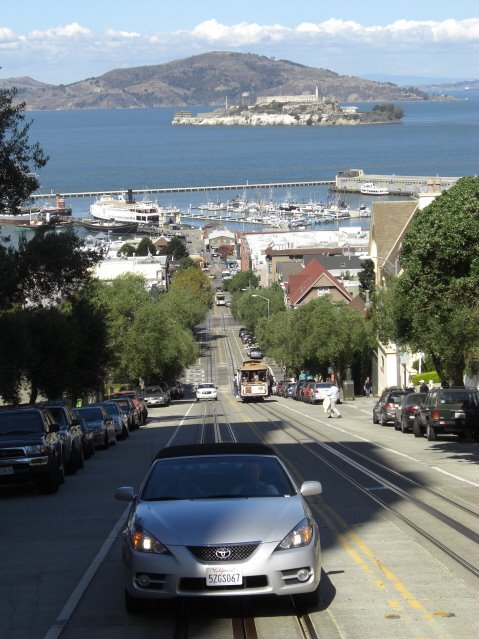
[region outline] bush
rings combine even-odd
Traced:
[[[416,374],[411,377],[411,383],[415,385],[420,385],[420,380],[424,380],[428,385],[431,379],[434,384],[440,383],[440,379],[436,371],[430,371],[428,372],[424,372]]]

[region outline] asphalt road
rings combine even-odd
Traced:
[[[182,637],[234,639],[239,636],[235,618],[253,619],[258,639],[305,637],[371,639],[451,638],[476,639],[477,633],[476,612],[479,606],[478,552],[479,479],[477,473],[479,443],[458,441],[452,436],[431,443],[372,423],[372,399],[360,398],[341,404],[342,419],[325,419],[321,407],[273,397],[260,404],[245,404],[234,399],[231,390],[232,371],[245,353],[228,308],[215,307],[201,332],[202,356],[184,377],[188,389],[201,378],[219,385],[219,401],[195,403],[191,392],[168,407],[150,410],[148,424],[108,451],[98,451],[75,476],[68,476],[57,494],[43,497],[30,488],[0,489],[0,563],[0,637],[15,639],[175,638]],[[320,479],[324,494],[309,501],[321,531],[323,554],[322,605],[310,614],[311,632],[305,635],[291,606],[281,600],[232,601],[224,600],[163,604],[140,615],[128,615],[124,609],[119,535],[126,517],[125,503],[113,500],[115,487],[126,485],[138,487],[153,456],[166,445],[196,441],[197,437],[265,442],[275,447],[299,480]]]

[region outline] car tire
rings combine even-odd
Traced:
[[[61,481],[60,469],[53,469],[52,471],[38,481],[38,486],[41,494],[55,494],[58,490],[62,482]]]
[[[415,437],[420,438],[418,437],[423,437],[423,433],[420,427],[417,418],[414,422],[413,429],[413,433]]]
[[[141,612],[145,610],[146,605],[146,601],[143,599],[133,597],[125,590],[124,594],[125,608],[129,614],[136,614]]]
[[[394,423],[394,429],[395,431],[399,431],[401,428],[401,427],[398,421],[395,418]]]
[[[306,613],[318,608],[320,601],[320,586],[318,585],[316,589],[309,593],[304,593],[293,595],[294,604],[298,613]]]
[[[409,433],[409,427],[407,426],[406,425],[403,419],[401,419],[401,432],[404,434]]]
[[[432,427],[429,423],[427,426],[426,433],[426,437],[428,441],[436,441],[437,439],[437,435],[436,431],[433,426]]]
[[[379,424],[379,420],[373,415],[373,424]]]

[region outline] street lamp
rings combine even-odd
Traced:
[[[270,316],[270,301],[267,297],[257,294],[252,294],[252,297],[257,298],[261,298],[267,302],[267,313],[268,319]]]

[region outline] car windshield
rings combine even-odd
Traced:
[[[75,414],[80,415],[88,421],[91,420],[98,420],[103,419],[103,414],[99,408],[87,407],[83,407],[81,408],[75,409]]]
[[[214,384],[209,384],[203,383],[205,384],[199,384],[198,386],[198,390],[205,389],[210,389],[214,388]]]
[[[145,501],[199,499],[233,499],[237,498],[294,496],[296,492],[288,476],[279,462],[273,457],[250,455],[210,456],[187,457],[158,460],[154,463],[141,494],[141,499]]]
[[[159,387],[151,387],[149,388],[145,388],[144,391],[145,395],[158,394],[162,394],[163,390]]]
[[[44,428],[42,420],[39,414],[25,411],[20,411],[8,413],[0,414],[0,434],[7,434],[36,433],[43,432]]]

